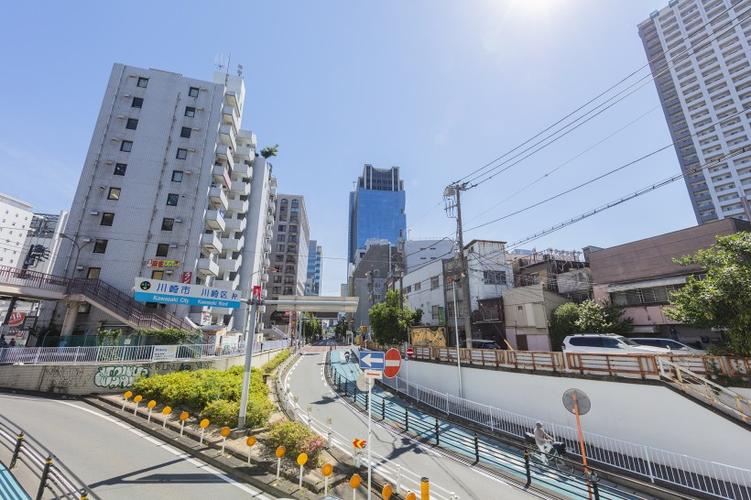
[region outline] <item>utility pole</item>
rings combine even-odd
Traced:
[[[471,303],[469,280],[469,268],[464,249],[461,203],[461,192],[466,190],[470,187],[467,182],[451,184],[444,189],[444,197],[446,200],[446,209],[450,217],[454,207],[456,208],[457,230],[457,240],[459,248],[460,278],[462,289],[464,312],[465,341],[468,348],[472,348],[472,334]],[[453,314],[458,315],[458,311],[455,309]]]

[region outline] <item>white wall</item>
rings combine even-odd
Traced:
[[[445,309],[444,291],[443,264],[441,260],[437,260],[403,276],[403,284],[404,288],[411,287],[411,293],[405,293],[410,307],[413,309],[423,309],[422,322],[427,325],[438,326],[442,324],[438,316],[433,317],[432,312],[432,306],[436,305]],[[431,289],[431,277],[439,276],[439,287],[435,289]],[[420,291],[414,291],[414,285],[419,282],[420,284]]]
[[[0,266],[21,267],[26,255],[23,251],[24,244],[33,214],[31,210],[31,205],[6,195],[0,193],[0,242],[3,244],[0,247]]]
[[[588,394],[592,402],[592,410],[581,419],[585,432],[597,433],[605,436],[745,468],[751,468],[751,432],[665,387],[638,383],[626,383],[526,374],[471,368],[462,368],[464,395],[466,399],[490,405],[546,422],[575,427],[575,417],[562,407],[561,398],[565,389],[578,388]],[[399,377],[444,393],[457,394],[457,366],[411,361],[402,368]]]

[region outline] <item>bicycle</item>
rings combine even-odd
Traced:
[[[529,455],[543,466],[552,467],[559,472],[563,474],[569,475],[573,473],[574,469],[572,462],[565,458],[566,452],[566,446],[564,442],[558,441],[554,441],[550,442],[550,448],[548,452],[543,452],[537,447],[535,438],[533,433],[525,432],[525,435],[527,443],[534,446],[534,451]]]

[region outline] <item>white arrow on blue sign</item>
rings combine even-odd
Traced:
[[[384,368],[384,353],[379,351],[359,351],[359,365],[362,370],[375,370],[382,371]]]

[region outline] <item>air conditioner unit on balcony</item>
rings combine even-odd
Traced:
[[[99,211],[93,210],[89,212],[89,214],[95,216],[99,215]]]
[[[80,265],[79,265],[75,268],[79,271],[82,271],[84,268],[84,266]]]
[[[131,97],[132,94],[128,93],[127,93],[122,96],[126,97]]]
[[[192,175],[193,173],[193,171],[191,170],[185,170],[184,173],[186,175]]]
[[[171,243],[169,246],[169,247],[175,249],[173,248],[177,248],[178,245],[175,243]]]
[[[183,222],[182,218],[175,218],[174,222],[177,223],[181,223]]]
[[[123,114],[119,115],[116,117],[119,119],[125,119],[126,117],[126,115],[121,115]]]

